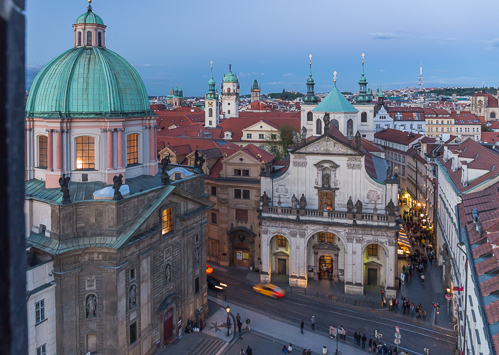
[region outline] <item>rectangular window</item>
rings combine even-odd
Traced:
[[[211,186],[211,195],[213,196],[217,196],[217,187],[215,186]]]
[[[318,241],[321,242],[334,243],[334,234],[330,233],[322,232],[320,232],[318,237]]]
[[[243,199],[249,200],[250,198],[250,190],[243,190]]]
[[[259,134],[259,139],[264,139],[264,134]]]
[[[39,154],[39,158],[38,167],[41,168],[46,169],[47,167],[47,140],[48,140],[47,136],[39,136],[39,148],[38,146]]]
[[[378,245],[376,244],[370,244],[368,247],[368,256],[378,256]]]
[[[284,237],[280,235],[276,236],[278,237],[277,241],[278,245],[278,247],[287,247],[287,239]]]
[[[138,164],[138,134],[129,134],[127,137],[127,166],[132,166],[130,165]]]
[[[247,222],[248,220],[248,210],[236,209],[235,212],[235,217],[236,221],[240,221]]]
[[[230,114],[230,110],[228,110],[228,114]]]
[[[95,157],[94,138],[87,136],[76,137],[76,170],[85,169],[95,169]]]
[[[181,180],[182,179],[181,174],[182,173],[176,172],[174,177],[176,181],[177,180]]]
[[[162,224],[162,233],[163,235],[172,231],[173,231],[173,229],[172,208],[166,208],[162,210],[161,218]]]
[[[132,325],[131,323],[129,330],[130,330],[130,344],[132,344],[136,342],[137,340],[137,324],[135,321]]]
[[[234,198],[239,199],[250,199],[250,190],[248,190],[234,189]]]
[[[36,324],[37,324],[45,320],[45,310],[44,299],[41,300],[35,303],[35,310]]]
[[[217,214],[215,213],[211,213],[211,223],[213,224],[217,224]]]
[[[241,173],[241,169],[234,169],[234,176],[241,176],[242,172]]]
[[[481,341],[478,329],[475,329],[476,335],[476,340],[478,345],[481,345]]]
[[[135,268],[134,268],[130,270],[130,280],[134,280],[136,277],[136,272]]]
[[[242,190],[240,189],[234,189],[234,198],[237,199],[241,199],[242,197]]]
[[[46,355],[46,344],[44,344],[42,345],[36,349],[36,355]]]
[[[405,166],[402,166],[402,176],[405,176]]]
[[[198,276],[195,280],[195,293],[197,294],[199,291],[199,278]]]
[[[249,176],[249,170],[245,169],[243,170],[242,171],[242,176]]]
[[[87,46],[91,46],[92,44],[92,33],[91,31],[87,31]]]
[[[251,139],[252,138],[252,134],[250,133],[247,134],[247,139]]]

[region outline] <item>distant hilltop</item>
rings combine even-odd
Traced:
[[[450,96],[454,94],[457,96],[471,96],[478,92],[482,92],[492,94],[497,94],[498,88],[490,87],[449,87],[445,88],[433,88],[426,93],[435,94],[439,96]]]

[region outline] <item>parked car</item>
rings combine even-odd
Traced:
[[[279,299],[284,297],[283,296],[285,295],[285,291],[277,286],[272,284],[258,284],[253,287],[254,291],[261,294],[271,297]]]
[[[217,290],[224,290],[226,287],[227,289],[227,284],[221,282],[217,279],[214,277],[210,275],[208,275],[207,278],[207,284],[209,288]]]

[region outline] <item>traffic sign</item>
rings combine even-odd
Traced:
[[[395,333],[395,337],[396,339],[400,339],[401,337],[402,336],[398,333]]]
[[[451,296],[447,294],[448,295],[445,295],[446,300],[451,300]]]
[[[401,343],[400,339],[395,339],[394,342],[397,346],[398,345]]]
[[[396,329],[396,333],[400,333],[400,330],[398,326],[396,326],[395,329]]]

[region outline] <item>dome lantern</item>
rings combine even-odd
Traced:
[[[105,31],[106,27],[101,17],[93,12],[91,4],[92,0],[88,0],[89,4],[87,12],[78,17],[73,25],[74,31],[74,47],[90,46],[105,47]]]

